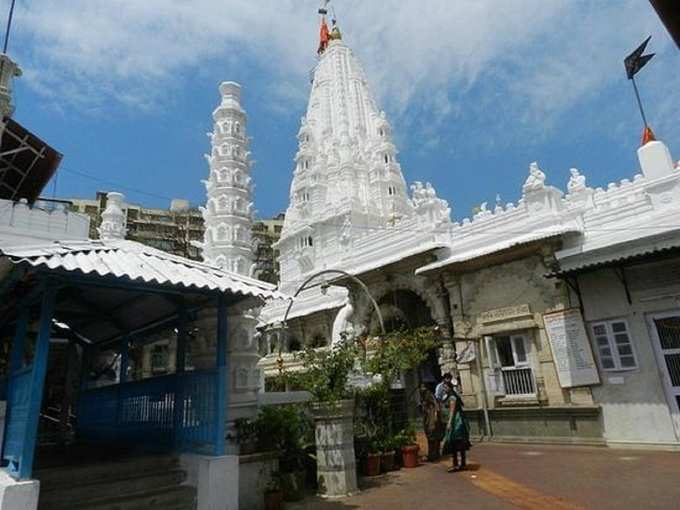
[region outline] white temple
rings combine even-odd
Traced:
[[[252,189],[250,173],[251,165],[248,148],[249,140],[246,134],[247,116],[240,103],[240,85],[234,82],[224,82],[220,85],[221,103],[213,112],[214,126],[213,132],[208,134],[211,140],[212,149],[210,154],[205,156],[208,162],[210,171],[208,179],[203,181],[207,192],[206,208],[201,208],[206,228],[203,242],[193,242],[196,246],[200,247],[205,261],[218,267],[244,275],[251,275],[253,267],[253,256],[251,244],[251,231],[253,214]]]
[[[281,288],[292,293],[304,278],[322,269],[344,267],[356,251],[353,241],[375,232],[388,230],[398,225],[419,223],[416,216],[432,227],[449,221],[448,205],[438,199],[432,186],[415,183],[413,200],[409,200],[406,185],[397,156],[390,125],[371,94],[362,66],[349,47],[340,39],[332,39],[321,56],[315,70],[306,114],[302,119],[297,137],[299,142],[285,223],[280,241]]]

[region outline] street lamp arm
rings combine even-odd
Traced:
[[[302,291],[306,289],[308,284],[320,276],[330,274],[343,275],[359,285],[368,297],[376,313],[383,336],[386,332],[382,316],[379,306],[369,291],[368,287],[360,279],[355,276],[350,274],[345,271],[337,269],[326,269],[312,275],[305,280],[291,297],[282,322],[283,328],[285,331],[287,328],[287,319],[295,299]],[[279,342],[279,359],[281,356],[281,342]]]

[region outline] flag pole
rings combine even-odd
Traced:
[[[641,115],[644,125],[645,128],[648,128],[648,124],[647,121],[641,101],[639,93],[634,76],[631,79],[635,93],[635,94]]]

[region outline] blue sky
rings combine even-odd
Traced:
[[[498,192],[504,201],[516,202],[530,162],[537,160],[551,183],[565,190],[570,167],[579,168],[593,188],[630,177],[639,170],[635,151],[641,134],[641,124],[630,82],[625,77],[622,59],[651,33],[650,51],[658,54],[638,75],[640,89],[656,136],[668,143],[675,160],[680,159],[680,55],[648,2],[637,0],[593,1],[567,0],[422,0],[333,0],[344,38],[364,64],[372,89],[392,124],[406,181],[431,181],[460,221],[481,201],[493,202]],[[170,197],[185,198],[198,205],[205,201],[201,180],[207,177],[208,131],[212,129],[211,113],[219,101],[218,83],[228,80],[240,81],[252,139],[256,208],[262,218],[286,209],[299,119],[304,114],[317,42],[317,0],[113,0],[19,1],[9,51],[22,67],[25,75],[16,80],[16,119],[65,154],[55,185],[57,197],[93,197],[97,190],[121,190],[131,202],[167,208]],[[49,183],[44,195],[52,196],[55,183]]]

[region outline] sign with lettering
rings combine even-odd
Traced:
[[[599,384],[600,380],[580,310],[573,308],[543,315],[543,318],[560,384],[562,388]]]
[[[514,306],[491,310],[479,314],[480,322],[484,323],[507,320],[509,319],[532,315],[528,304],[524,304],[520,305]]]

